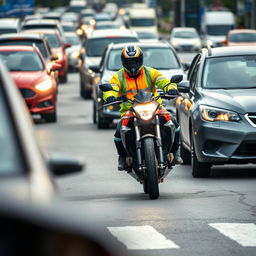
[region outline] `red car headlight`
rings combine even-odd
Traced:
[[[46,91],[52,88],[53,84],[52,86],[52,82],[51,80],[47,80],[45,81],[40,83],[35,86],[36,89],[40,91]]]

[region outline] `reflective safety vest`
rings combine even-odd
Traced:
[[[117,92],[113,91],[103,92],[103,98],[105,101],[108,97],[112,96],[116,97],[124,95],[130,99],[134,99],[134,96],[140,92],[140,91],[151,92],[156,96],[158,95],[157,91],[157,87],[162,89],[169,83],[170,83],[170,79],[165,77],[157,70],[153,68],[149,67],[143,66],[137,78],[135,78],[128,75],[123,68],[113,75],[109,82]],[[125,103],[120,104],[120,109],[121,115],[122,117],[131,106],[131,103],[127,102],[123,102]],[[178,89],[176,84],[169,84],[165,89],[165,91],[172,89]],[[162,103],[161,97],[157,100],[161,105]]]

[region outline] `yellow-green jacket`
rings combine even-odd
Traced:
[[[103,92],[103,98],[105,101],[108,97],[112,96],[116,97],[124,95],[130,99],[134,99],[134,96],[142,90],[148,92],[152,92],[156,96],[158,95],[157,91],[157,87],[166,91],[173,89],[177,89],[177,85],[175,83],[169,84],[165,89],[164,86],[170,83],[170,79],[165,77],[157,70],[153,68],[149,67],[143,66],[138,77],[136,78],[131,77],[127,74],[123,68],[113,75],[109,82],[117,92],[111,91]],[[120,105],[120,111],[122,117],[131,106],[131,103],[125,102]],[[162,101],[159,97],[158,102],[162,105]]]

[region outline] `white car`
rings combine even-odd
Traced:
[[[189,27],[180,27],[176,28],[173,28],[170,38],[170,42],[174,48],[178,51],[198,51],[201,49],[202,45],[200,37],[195,28]]]

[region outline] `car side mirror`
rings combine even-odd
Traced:
[[[54,65],[53,63],[50,69],[50,71],[57,71],[61,70],[61,65],[56,63]]]
[[[178,91],[182,93],[188,93],[190,90],[190,83],[187,79],[186,81],[183,81],[177,84],[178,88]]]
[[[82,171],[84,167],[84,163],[77,159],[69,158],[62,156],[53,156],[48,159],[48,161],[49,169],[53,175],[58,176],[80,172]]]
[[[90,69],[95,73],[99,73],[100,71],[100,67],[98,66],[91,66]]]
[[[176,75],[172,76],[172,78],[170,80],[171,83],[178,83],[182,81],[183,77],[183,75]]]

